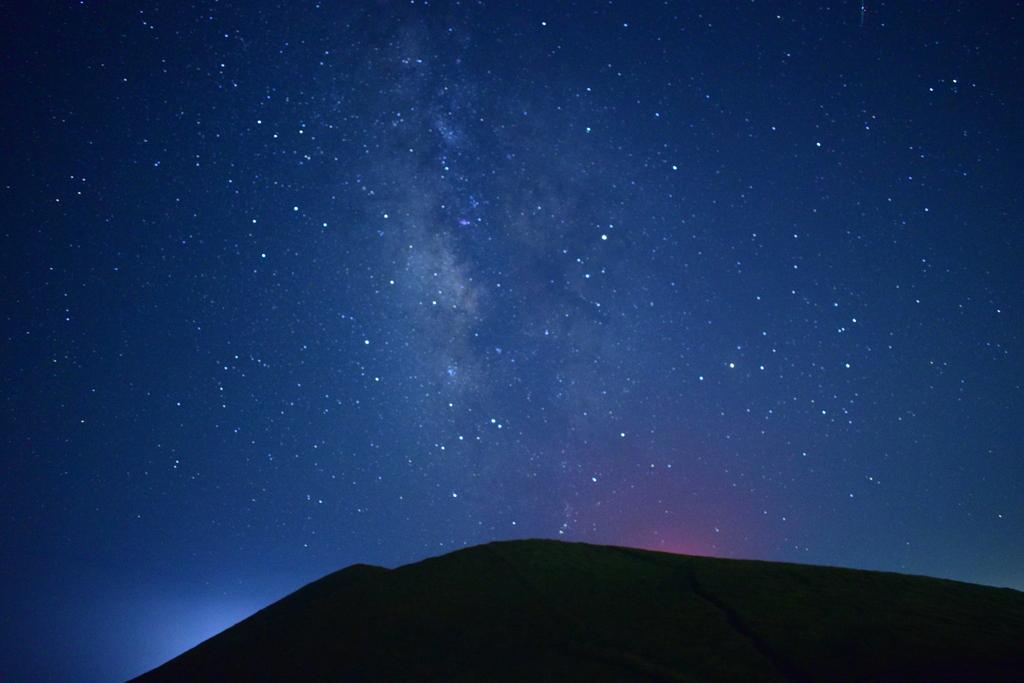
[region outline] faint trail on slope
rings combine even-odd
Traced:
[[[622,667],[634,674],[662,683],[691,683],[690,679],[682,677],[655,664],[627,652],[613,651],[607,648],[601,649],[584,645],[568,643],[566,649],[569,654],[575,657],[601,661]],[[575,626],[578,632],[584,632],[586,628],[585,620],[569,611],[559,607],[524,575],[513,562],[506,557],[497,548],[489,547],[491,554],[531,593],[539,600],[544,609],[557,619]]]
[[[699,582],[694,568],[688,561],[684,570],[675,562],[668,562],[656,556],[632,549],[619,547],[620,551],[637,558],[671,567],[679,578],[688,585],[693,593],[721,613],[730,627],[745,640],[765,659],[770,663],[784,679],[801,683],[810,683],[813,679],[802,671],[784,656],[778,653],[755,632],[745,624],[739,613],[722,600],[705,590]]]
[[[744,638],[788,680],[802,682],[808,682],[813,680],[786,658],[776,652],[752,630],[745,625],[739,614],[726,603],[702,588],[697,578],[695,571],[692,566],[686,569],[686,576],[694,594],[713,606],[722,613],[726,620],[733,629]]]

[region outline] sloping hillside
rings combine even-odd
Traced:
[[[359,564],[323,577],[138,679],[142,682],[255,680],[416,681],[518,681],[1019,680],[1024,667],[1024,594],[1015,591],[915,576],[803,565],[684,556],[614,547],[539,540],[490,543],[391,570]]]

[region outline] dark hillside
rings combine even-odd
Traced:
[[[143,682],[252,680],[608,681],[1019,680],[1024,667],[1024,594],[1015,591],[915,576],[802,565],[683,556],[614,547],[544,541],[518,541],[479,546],[392,570],[356,565],[316,581],[136,680]]]

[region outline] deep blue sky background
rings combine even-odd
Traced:
[[[751,557],[912,572],[1024,589],[1024,423],[1022,410],[1023,8],[1016,2],[865,3],[768,2],[324,2],[4,3],[0,117],[0,290],[3,294],[0,663],[3,680],[113,680],[142,672],[308,581],[355,561],[394,565],[494,539],[541,536],[734,557]]]

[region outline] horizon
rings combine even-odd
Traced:
[[[392,570],[459,552],[494,544],[533,542],[550,542],[644,551],[689,557],[746,562],[761,562],[777,564],[791,564],[804,566],[892,574],[950,581],[988,587],[1013,590],[1017,592],[1024,592],[1024,583],[1019,586],[973,582],[939,575],[921,574],[858,566],[827,564],[812,562],[799,562],[751,557],[727,555],[709,555],[696,552],[687,552],[616,543],[578,540],[561,537],[550,537],[530,536],[498,539],[465,545],[434,554],[424,556],[399,565],[379,565],[356,561],[325,574],[321,578],[354,566],[367,566]]]

